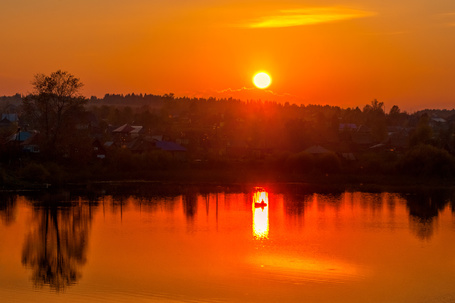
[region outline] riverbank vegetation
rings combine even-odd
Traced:
[[[81,80],[66,72],[58,71],[48,76],[37,75],[33,83],[36,91],[27,96],[2,97],[0,104],[2,113],[1,140],[0,182],[3,189],[48,184],[60,186],[70,183],[96,182],[110,180],[139,180],[193,182],[330,182],[359,184],[368,183],[391,183],[452,184],[455,178],[455,110],[423,110],[412,114],[402,111],[396,104],[386,113],[384,103],[374,100],[361,108],[342,108],[334,106],[283,104],[253,100],[242,101],[231,99],[178,98],[171,94],[162,96],[150,95],[107,95],[103,98],[85,98],[80,94]]]

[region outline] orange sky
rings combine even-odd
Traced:
[[[176,96],[231,97],[309,104],[329,104],[344,107],[363,106],[375,98],[385,103],[386,110],[395,104],[410,111],[426,108],[453,108],[455,104],[455,0],[410,0],[292,1],[267,1],[245,0],[240,1],[178,0],[96,0],[2,0],[0,7],[0,95],[32,92],[31,81],[35,73],[50,73],[59,69],[66,70],[81,78],[84,84],[83,95],[101,97],[106,93],[144,93],[161,94],[173,92]],[[268,90],[262,91],[253,88],[252,77],[257,71],[267,71],[274,81]]]

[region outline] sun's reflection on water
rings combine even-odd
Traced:
[[[257,188],[253,195],[252,209],[253,211],[253,234],[256,238],[261,239],[267,239],[269,232],[269,203],[268,194],[265,190],[261,188]]]

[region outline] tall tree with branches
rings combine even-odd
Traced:
[[[64,152],[65,137],[73,135],[76,123],[81,114],[85,111],[84,106],[87,102],[87,99],[81,95],[80,90],[83,85],[79,78],[65,71],[59,70],[48,75],[40,74],[35,75],[32,84],[34,89],[33,93],[24,98],[23,103],[23,108],[24,114],[30,125],[40,131],[42,137],[44,150],[51,152]]]

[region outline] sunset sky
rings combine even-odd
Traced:
[[[73,73],[84,83],[83,94],[88,97],[93,95],[101,97],[106,93],[141,93],[156,94],[173,93],[177,96],[202,97],[229,97],[309,104],[326,104],[347,107],[363,106],[375,98],[385,103],[387,112],[394,103],[409,112],[424,108],[455,108],[455,0],[419,0],[281,1],[137,0],[2,0],[0,4],[0,95],[25,94],[32,91],[31,81],[35,73],[47,74],[60,69]],[[255,89],[251,78],[259,71],[266,71],[272,78],[272,85],[264,90]]]

